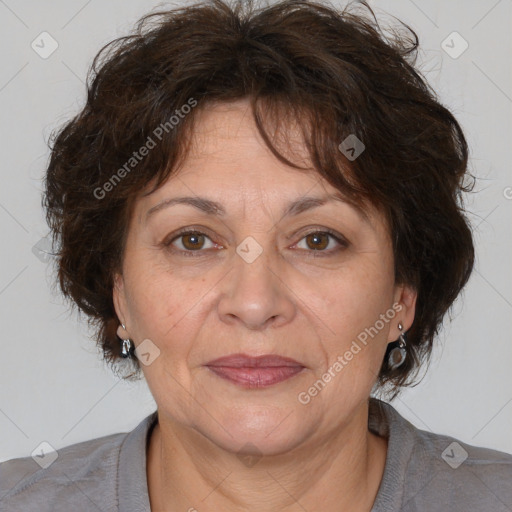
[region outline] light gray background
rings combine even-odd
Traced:
[[[48,157],[46,142],[51,130],[75,114],[85,101],[85,73],[99,48],[112,39],[129,32],[137,18],[159,4],[149,0],[60,0],[49,3],[32,0],[0,0],[0,34],[1,50],[0,83],[0,134],[2,146],[0,202],[1,250],[0,283],[1,346],[0,381],[0,460],[29,455],[43,440],[56,448],[112,433],[130,430],[156,407],[144,381],[132,385],[116,379],[103,364],[84,323],[71,314],[56,291],[52,293],[50,267],[36,257],[31,249],[48,233],[40,203],[43,171]],[[378,11],[383,10],[410,24],[420,36],[420,64],[422,71],[463,125],[471,148],[471,169],[479,178],[476,194],[466,199],[477,245],[477,266],[463,296],[453,307],[454,320],[445,324],[428,373],[420,384],[392,403],[408,419],[422,429],[448,434],[468,443],[512,452],[512,285],[512,229],[511,116],[512,110],[511,61],[512,0],[430,1],[395,0],[370,2]],[[43,30],[49,32],[60,46],[48,59],[42,59],[30,46]],[[441,47],[441,43],[455,30],[470,44],[462,55],[454,60]]]

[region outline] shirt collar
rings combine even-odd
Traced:
[[[407,466],[411,457],[415,439],[414,434],[415,427],[398,413],[391,405],[371,396],[369,404],[368,427],[370,431],[382,437],[388,438],[388,445],[384,472],[373,507],[370,512],[392,511],[401,510],[404,490],[404,479],[407,472]]]
[[[147,449],[152,429],[156,425],[158,417],[157,415],[158,411],[154,412],[141,421],[137,427],[127,435],[120,448],[117,489],[118,497],[119,510],[123,512],[151,512],[147,480],[146,463]]]

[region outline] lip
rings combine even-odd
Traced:
[[[244,354],[232,354],[207,363],[206,367],[218,376],[230,382],[245,388],[261,388],[273,385],[287,380],[301,372],[305,367],[293,359],[281,356],[269,354],[256,357],[249,356]]]
[[[213,367],[244,368],[264,368],[287,367],[297,367],[304,368],[304,366],[295,360],[287,357],[271,354],[267,354],[259,356],[251,356],[241,353],[233,354],[216,359],[207,363],[206,366]]]
[[[232,383],[245,388],[261,388],[273,385],[287,380],[303,371],[305,367],[299,366],[266,367],[260,368],[237,368],[217,366],[208,366],[208,369],[220,377]]]

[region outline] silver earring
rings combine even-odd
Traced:
[[[392,349],[389,355],[388,365],[392,371],[402,365],[406,358],[406,335],[403,331],[403,326],[399,322],[398,327],[401,332],[399,338],[399,346]]]
[[[121,357],[126,358],[130,356],[130,352],[132,348],[132,343],[130,339],[129,338],[127,339],[123,339],[122,342]],[[124,330],[126,325],[122,324],[121,324]]]

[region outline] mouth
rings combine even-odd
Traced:
[[[245,388],[261,388],[271,386],[289,379],[303,371],[305,367],[295,360],[285,357],[274,355],[265,355],[257,357],[253,357],[242,354],[235,354],[217,359],[206,364],[208,369],[221,378]]]

